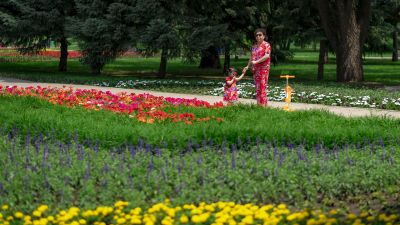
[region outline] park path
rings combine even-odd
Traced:
[[[127,89],[108,87],[91,86],[87,85],[70,84],[48,83],[35,82],[31,81],[0,77],[0,85],[5,86],[14,86],[27,87],[31,86],[52,87],[62,88],[63,87],[72,87],[75,89],[94,89],[104,91],[109,91],[113,93],[123,92],[140,94],[143,93],[148,93],[157,96],[171,97],[192,99],[194,98],[212,103],[222,101],[222,97],[220,96],[199,95],[178,93],[172,93],[133,89]],[[291,106],[294,110],[321,110],[330,112],[342,116],[351,117],[375,116],[379,117],[400,119],[400,111],[375,109],[363,108],[349,107],[331,106],[316,104],[292,103]],[[286,103],[269,101],[269,107],[276,108],[282,108]],[[256,100],[252,99],[239,99],[239,102],[246,104],[256,104]]]

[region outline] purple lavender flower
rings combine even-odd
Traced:
[[[129,151],[132,159],[135,158],[136,154],[136,150],[134,146],[129,146],[128,149],[129,147]]]
[[[265,176],[266,178],[270,176],[270,174],[268,170],[266,169],[264,169],[263,174],[264,178]]]
[[[162,153],[161,152],[161,148],[157,146],[156,146],[155,150],[156,156],[160,157]]]
[[[205,139],[203,139],[202,142],[203,151],[206,151],[207,147],[207,140]]]
[[[110,170],[110,169],[107,163],[105,163],[102,170],[103,174],[107,174]]]
[[[305,159],[303,155],[301,150],[302,150],[300,146],[297,148],[297,155],[300,160],[304,161]]]
[[[237,148],[235,144],[233,144],[232,147],[232,156],[231,167],[234,171],[236,168],[236,156]]]
[[[164,181],[167,181],[167,177],[166,176],[164,167],[162,167],[161,170],[161,174]]]
[[[282,166],[284,159],[285,161],[285,156],[282,152],[280,155],[279,153],[279,158],[278,165],[281,166]]]
[[[277,154],[278,156],[278,151],[277,147],[274,147],[273,154],[273,159],[275,162],[276,159]]]
[[[137,146],[138,150],[143,149],[144,144],[142,139],[140,137],[138,138],[138,142]]]
[[[44,181],[43,185],[45,189],[49,189],[50,188],[50,184],[48,180],[48,177],[46,173],[44,173]]]
[[[226,141],[225,138],[222,142],[221,146],[221,150],[224,155],[226,155],[227,151],[226,145]],[[236,149],[236,144],[235,147]]]
[[[151,153],[152,149],[152,145],[148,143],[146,143],[145,152],[147,154]]]
[[[320,144],[316,144],[315,147],[315,151],[318,157],[320,155],[321,145]]]
[[[250,136],[247,136],[247,143],[248,147],[247,145],[248,149],[252,144],[252,140]]]
[[[209,145],[210,149],[213,149],[214,145],[213,139],[211,137],[209,140]]]
[[[178,174],[181,175],[182,169],[182,165],[180,164],[177,165]]]
[[[84,180],[87,181],[90,179],[90,163],[87,163],[87,164],[84,175]]]
[[[240,137],[238,137],[237,140],[237,148],[240,149],[242,148],[242,141]]]
[[[149,172],[153,171],[155,166],[154,165],[154,160],[152,156],[151,158],[148,166],[148,170]]]
[[[383,139],[381,137],[379,143],[380,141],[380,147],[383,148],[385,147],[385,144]]]

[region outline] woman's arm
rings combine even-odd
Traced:
[[[238,81],[241,80],[245,74],[246,73],[242,73],[238,78],[235,78],[237,82]]]
[[[265,61],[266,60],[270,57],[270,53],[266,51],[265,55],[258,60],[252,61],[252,64],[258,64]]]

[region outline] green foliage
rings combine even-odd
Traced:
[[[280,141],[290,141],[294,143],[301,143],[306,142],[308,147],[321,140],[329,147],[335,143],[340,144],[348,142],[353,143],[362,142],[365,138],[372,139],[389,139],[400,132],[399,120],[371,118],[345,118],[319,111],[300,111],[289,113],[276,109],[266,109],[261,107],[241,105],[216,109],[181,107],[171,108],[172,112],[192,113],[199,117],[218,117],[223,118],[224,122],[220,123],[213,121],[196,123],[189,125],[182,123],[175,123],[165,122],[158,124],[143,124],[134,118],[105,111],[90,111],[77,107],[70,110],[64,106],[56,106],[35,98],[13,97],[1,96],[0,101],[0,110],[5,113],[0,114],[0,124],[7,124],[8,129],[14,126],[20,129],[22,133],[31,132],[38,132],[47,133],[51,131],[55,132],[58,140],[69,139],[69,133],[77,133],[82,140],[99,140],[104,147],[117,146],[127,143],[137,143],[139,136],[152,145],[158,145],[164,141],[170,144],[176,139],[176,144],[179,148],[186,146],[189,139],[199,142],[205,138],[213,138],[217,143],[225,139],[228,144],[235,143],[238,137],[245,138],[258,136],[263,139]]]
[[[20,11],[19,6],[16,2],[8,0],[5,0],[0,2],[0,38],[5,38],[5,34],[11,31],[12,28],[16,28],[16,17],[20,15]]]
[[[77,17],[72,18],[69,22],[69,30],[79,41],[79,46],[83,55],[81,59],[82,63],[90,66],[92,73],[99,74],[105,65],[106,64],[112,61],[131,46],[133,34],[135,32],[134,27],[135,12],[133,2],[127,2],[122,0],[109,2],[105,0],[99,1],[94,1],[76,0],[77,13]]]
[[[169,23],[164,19],[155,19],[151,21],[142,34],[141,40],[147,47],[147,53],[152,53],[157,52],[161,49],[168,51],[168,58],[175,57],[179,55],[180,51],[180,45],[181,41],[179,36],[177,30],[172,27],[170,23]]]
[[[314,151],[306,151],[300,146],[285,148],[274,147],[273,143],[245,144],[247,150],[237,150],[235,146],[223,144],[216,148],[208,146],[218,144],[209,142],[197,143],[180,150],[162,147],[151,148],[140,145],[129,145],[107,149],[100,148],[88,139],[89,147],[85,147],[82,142],[75,140],[63,142],[39,135],[22,135],[15,130],[7,135],[2,133],[0,140],[0,191],[1,197],[0,204],[9,204],[14,210],[31,211],[40,204],[48,204],[51,211],[56,211],[67,208],[73,205],[84,209],[113,204],[116,200],[126,200],[138,207],[148,207],[169,198],[173,204],[188,204],[204,202],[231,201],[238,203],[274,204],[285,203],[301,211],[305,206],[326,210],[340,208],[347,210],[355,210],[348,204],[357,204],[357,210],[368,210],[373,207],[376,211],[397,213],[399,205],[399,196],[393,194],[399,192],[400,148],[387,149],[373,143],[363,149],[357,149],[355,145],[342,149],[327,149],[321,148]]]

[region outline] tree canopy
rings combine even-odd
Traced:
[[[178,56],[189,62],[199,61],[200,67],[221,68],[220,55],[224,55],[223,69],[229,67],[232,50],[238,48],[249,48],[254,40],[253,32],[257,28],[266,28],[269,41],[273,47],[272,60],[276,62],[291,56],[291,46],[296,45],[303,46],[319,42],[322,56],[329,45],[335,53],[337,60],[337,80],[345,82],[363,80],[362,62],[361,57],[363,52],[368,51],[380,52],[393,50],[393,59],[397,59],[398,47],[397,34],[400,27],[400,7],[399,0],[291,0],[287,1],[271,0],[224,0],[220,1],[204,0],[179,0],[175,1],[159,0],[90,0],[3,0],[0,4],[0,37],[3,42],[13,43],[22,52],[32,52],[44,50],[50,39],[59,43],[61,53],[59,71],[65,71],[68,54],[68,39],[77,40],[82,54],[81,62],[89,66],[92,72],[96,74],[100,73],[104,66],[132,47],[140,48],[143,54],[160,53],[160,67],[158,73],[160,77],[165,77],[168,59]],[[390,46],[391,39],[394,44]]]

